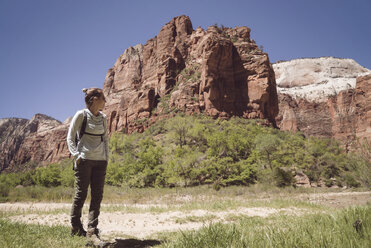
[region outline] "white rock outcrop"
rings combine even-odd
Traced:
[[[337,95],[340,91],[355,87],[357,77],[371,73],[371,70],[363,67],[352,59],[345,59],[329,57],[323,57],[319,58],[310,58],[296,59],[289,61],[273,63],[273,68],[275,72],[277,88],[278,93],[284,93],[296,98],[303,98],[309,101],[326,101],[330,95]]]

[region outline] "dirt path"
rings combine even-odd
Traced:
[[[237,215],[266,217],[273,214],[291,214],[300,212],[300,209],[290,208],[285,208],[277,209],[260,207],[258,208],[241,208],[231,211],[217,211],[195,210],[186,212],[176,211],[172,211],[161,213],[153,213],[149,212],[143,213],[102,212],[99,219],[99,228],[104,231],[103,236],[113,236],[117,237],[123,234],[123,238],[128,237],[144,238],[158,232],[197,229],[201,227],[206,223],[215,222],[228,222],[232,217]],[[70,218],[67,213],[61,213],[59,214],[32,214],[18,215],[9,217],[10,220],[20,222],[47,225],[64,225],[68,226]],[[60,209],[64,209],[64,204],[53,204],[51,208]],[[84,224],[87,224],[86,213],[83,217]]]
[[[301,195],[299,197],[300,200],[308,201],[312,203],[338,208],[347,207],[357,205],[366,205],[367,203],[371,204],[371,194],[370,190],[365,192],[349,192],[327,193],[322,193],[316,194],[316,193]]]
[[[100,217],[99,228],[103,230],[102,236],[108,238],[126,238],[131,237],[143,239],[148,237],[158,232],[163,232],[184,230],[197,229],[210,222],[229,222],[233,221],[234,217],[242,215],[251,217],[253,216],[266,217],[276,214],[292,214],[299,215],[309,211],[306,209],[301,209],[293,207],[287,208],[245,207],[227,211],[212,211],[204,210],[155,212],[150,209],[154,207],[166,207],[166,205],[146,204],[134,204],[125,206],[142,210],[132,213],[128,213],[120,210],[116,211],[102,211]],[[69,210],[72,204],[64,203],[4,203],[0,205],[0,211],[5,212],[14,212],[14,215],[8,217],[10,220],[20,222],[47,225],[62,225],[69,226]],[[353,205],[363,205],[371,202],[371,192],[347,192],[343,193],[309,194],[298,195],[294,198],[328,206],[343,207]],[[103,204],[103,208],[117,207],[117,204]],[[87,205],[84,209],[83,221],[86,225]]]

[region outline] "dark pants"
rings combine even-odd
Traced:
[[[100,211],[100,206],[103,196],[103,191],[106,172],[107,165],[107,161],[82,160],[79,165],[75,169],[75,195],[72,207],[71,214],[71,225],[77,227],[82,225],[81,220],[82,209],[87,195],[89,184],[91,188],[91,200],[89,209],[88,224],[88,228],[96,228],[98,224],[98,218]]]

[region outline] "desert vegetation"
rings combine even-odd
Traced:
[[[159,121],[142,133],[134,133],[129,135],[121,133],[113,133],[110,142],[111,151],[107,173],[106,183],[113,186],[141,188],[148,187],[187,187],[201,185],[213,185],[214,189],[234,185],[242,185],[246,186],[261,183],[269,183],[279,187],[295,186],[295,173],[302,172],[308,176],[312,184],[322,184],[328,187],[364,187],[369,188],[371,184],[371,172],[369,157],[365,155],[370,152],[370,147],[362,147],[363,154],[345,153],[339,144],[335,140],[306,137],[300,133],[293,134],[261,125],[257,121],[244,119],[235,117],[229,120],[214,119],[204,116],[192,116],[178,115],[173,118]],[[74,179],[71,160],[64,160],[57,164],[52,164],[46,167],[39,167],[30,171],[4,174],[0,174],[0,197],[6,198],[12,188],[18,185],[27,186],[34,185],[48,187],[73,187]]]
[[[208,184],[213,184],[215,188],[233,185],[248,185],[259,183],[273,182],[278,187],[295,186],[294,175],[300,171],[307,175],[312,183],[318,184],[322,181],[326,186],[349,187],[370,187],[370,176],[369,162],[366,157],[354,154],[346,154],[335,140],[306,137],[300,133],[294,134],[259,125],[256,121],[239,118],[233,118],[229,120],[216,120],[203,116],[186,116],[178,115],[173,118],[161,121],[152,126],[143,133],[135,133],[130,135],[115,133],[111,138],[111,153],[109,166],[107,174],[107,184],[118,186],[141,187],[184,187]]]
[[[128,225],[141,216],[153,216],[159,226],[175,225],[174,230],[153,231],[146,233],[144,226],[131,234],[109,233],[104,239],[113,240],[119,236],[123,239],[136,238],[140,234],[147,238],[162,243],[157,247],[369,247],[371,238],[370,195],[367,191],[371,184],[369,157],[370,147],[364,144],[358,154],[346,153],[335,140],[306,137],[300,133],[293,134],[268,127],[258,121],[235,118],[225,120],[196,115],[190,116],[180,114],[172,118],[159,121],[143,132],[130,134],[116,133],[112,135],[110,142],[111,151],[106,179],[106,184],[102,212],[106,219],[102,218],[103,232],[105,226],[112,226],[112,221],[121,218]],[[0,247],[84,247],[85,239],[70,236],[68,226],[69,204],[73,196],[74,178],[71,159],[58,163],[21,172],[0,175],[0,198],[2,202],[44,202],[62,204],[60,209],[40,210],[32,208],[0,209]],[[307,175],[311,183],[324,186],[319,188],[296,188],[295,175],[300,172]],[[33,223],[36,214],[42,220],[48,220],[55,225]],[[353,191],[362,191],[357,202],[353,202],[356,196]],[[177,231],[180,227],[188,225],[198,227]],[[252,210],[267,214],[257,215],[248,212]],[[11,218],[23,219],[27,223],[16,221]],[[167,214],[172,217],[160,219]]]

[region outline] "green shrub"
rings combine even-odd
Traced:
[[[9,195],[10,189],[11,187],[7,184],[3,182],[0,182],[0,197],[7,197]]]
[[[273,169],[273,162],[275,158],[276,152],[281,142],[281,140],[275,135],[268,133],[262,133],[257,136],[256,137],[254,141],[256,149],[259,151],[262,157],[267,163],[268,164],[270,169]]]
[[[352,159],[344,153],[337,142],[328,139],[306,138],[300,133],[295,134],[257,125],[255,121],[235,117],[228,120],[214,119],[201,115],[188,116],[183,114],[154,124],[142,134],[125,135],[121,134],[114,134],[111,139],[112,154],[107,175],[107,183],[114,185],[127,185],[131,187],[149,187],[158,186],[162,187],[183,186],[190,186],[202,184],[212,184],[218,181],[222,186],[235,185],[247,185],[257,182],[272,182],[280,186],[289,186],[295,183],[292,175],[286,172],[284,168],[294,168],[301,169],[313,181],[324,180],[329,185],[333,184],[332,178],[336,178],[337,186],[345,183],[344,172],[348,171],[355,178],[363,177],[359,182],[367,182],[368,178],[359,172],[360,168],[366,169],[356,156]],[[352,183],[348,177],[348,184],[357,185]]]
[[[346,186],[350,187],[354,187],[354,188],[358,187],[362,186],[361,185],[354,177],[351,173],[346,173],[344,176],[344,181],[346,185]]]
[[[61,170],[58,164],[51,164],[50,166],[37,168],[33,177],[34,182],[38,185],[48,187],[61,185]]]
[[[33,171],[28,171],[24,173],[21,173],[20,178],[20,184],[24,186],[28,186],[35,185],[34,176],[35,170],[31,170]]]
[[[60,185],[67,187],[73,187],[74,185],[75,179],[74,170],[72,168],[72,162],[70,166],[63,169],[62,170],[60,173]]]
[[[106,183],[110,185],[117,186],[121,186],[123,183],[124,177],[124,173],[122,168],[119,164],[118,162],[111,162],[107,168],[106,175]]]
[[[281,187],[295,184],[293,177],[286,169],[301,170],[307,175],[312,182],[324,181],[329,186],[335,184],[339,186],[358,187],[362,186],[371,187],[371,167],[366,155],[346,154],[337,142],[330,139],[307,138],[300,133],[294,134],[282,131],[261,125],[257,121],[234,117],[229,120],[213,119],[204,115],[191,115],[179,114],[174,117],[156,122],[143,133],[134,133],[129,135],[121,133],[113,133],[110,140],[110,158],[107,169],[106,180],[107,184],[118,186],[141,187],[156,187],[191,186],[207,184],[217,184],[221,186],[238,185],[248,185],[259,182],[277,185]],[[19,184],[26,186],[37,185],[49,187],[62,185],[68,187],[72,187],[74,183],[74,174],[71,160],[64,160],[59,163],[21,173],[0,174],[0,182],[10,187],[14,187]]]
[[[286,168],[280,168],[278,167],[274,169],[274,176],[275,184],[279,187],[291,186],[294,184],[295,180],[291,171],[292,170],[290,170]]]
[[[0,174],[0,183],[2,183],[10,187],[14,187],[20,184],[21,183],[21,179],[19,174],[17,173],[8,173],[6,174]]]

